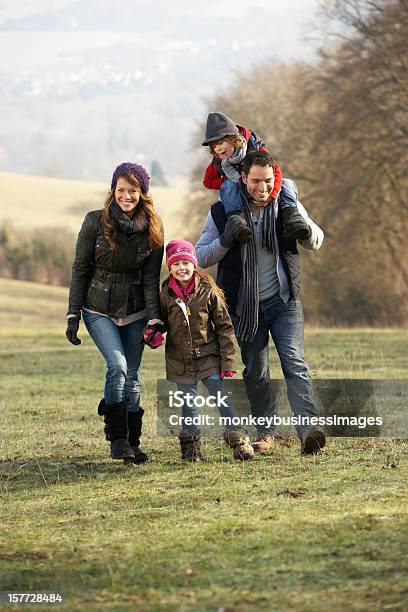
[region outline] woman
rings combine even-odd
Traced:
[[[82,342],[77,336],[81,314],[88,332],[105,359],[107,367],[104,396],[99,405],[97,413],[104,416],[106,438],[111,444],[111,458],[124,459],[139,463],[147,460],[147,455],[139,449],[142,424],[143,411],[140,405],[140,385],[139,376],[141,359],[143,351],[143,332],[147,321],[149,329],[161,330],[159,295],[159,281],[163,252],[163,232],[160,218],[154,208],[152,199],[148,192],[149,186],[149,177],[145,169],[136,163],[127,162],[119,165],[113,173],[110,191],[106,197],[103,210],[92,211],[86,215],[77,240],[75,261],[73,265],[67,319],[67,339],[76,346]]]

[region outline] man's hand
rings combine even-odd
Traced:
[[[77,334],[79,327],[80,319],[77,317],[70,317],[67,321],[66,336],[70,343],[76,346],[81,344],[81,339],[78,338]]]
[[[240,243],[248,242],[251,237],[251,231],[242,215],[238,214],[232,214],[228,219],[225,226],[224,231],[219,240],[221,245],[225,248],[231,248],[236,240]]]

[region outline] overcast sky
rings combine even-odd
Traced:
[[[116,103],[120,101],[121,114],[137,114],[139,130],[138,143],[148,157],[156,156],[171,174],[179,174],[191,157],[189,148],[195,123],[205,121],[205,98],[209,98],[233,81],[237,71],[245,71],[262,61],[314,60],[318,0],[155,0],[25,0],[21,4],[11,0],[0,0],[0,80],[5,92],[0,111],[7,119],[0,130],[0,169],[22,172],[39,172],[50,163],[42,158],[56,159],[67,146],[67,129],[81,137],[80,121],[98,122],[89,138],[95,143],[96,135],[108,132]],[[180,158],[175,157],[168,142],[176,130],[180,138]],[[153,150],[151,142],[161,138],[164,143],[160,151]],[[124,96],[127,91],[133,93],[126,109]],[[94,179],[96,170],[89,169],[84,175]],[[21,153],[21,142],[28,151],[24,159]],[[118,153],[112,148],[112,157]],[[58,162],[64,168],[65,160]]]
[[[254,52],[257,46],[269,49],[271,54],[286,59],[301,58],[312,55],[313,47],[310,41],[310,34],[316,19],[317,0],[206,0],[202,1],[182,0],[158,0],[154,2],[143,0],[26,0],[22,3],[17,3],[13,0],[0,0],[0,42],[1,46],[0,69],[22,68],[52,60],[56,52],[66,52],[73,49],[113,44],[118,41],[130,40],[136,35],[151,34],[150,44],[155,45],[171,41],[176,43],[183,39],[204,40],[214,45],[226,38],[238,49],[250,41]],[[48,32],[42,44],[36,32]],[[51,32],[58,32],[58,37],[52,37]],[[50,40],[53,46],[49,47]]]

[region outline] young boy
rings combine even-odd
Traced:
[[[205,171],[203,183],[206,188],[219,190],[221,199],[227,216],[236,215],[236,226],[235,239],[241,243],[249,242],[251,235],[251,231],[247,223],[242,209],[239,182],[243,158],[251,151],[256,150],[267,151],[263,143],[252,130],[236,124],[228,117],[221,113],[215,112],[208,115],[203,146],[208,146],[213,158]],[[279,195],[278,205],[282,215],[284,234],[284,238],[288,240],[303,240],[309,235],[309,228],[307,223],[297,209],[296,199],[296,193],[289,190],[282,182],[282,174],[277,161],[274,170],[274,186],[270,194],[271,199],[275,199]]]

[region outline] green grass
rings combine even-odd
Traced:
[[[177,440],[155,436],[154,391],[156,378],[164,377],[163,351],[146,351],[143,362],[143,404],[148,415],[143,443],[152,460],[144,466],[127,466],[108,460],[108,448],[95,410],[103,388],[104,369],[102,359],[82,328],[83,345],[74,349],[64,338],[65,289],[0,280],[0,337],[2,439],[0,453],[0,485],[2,498],[0,544],[0,590],[40,592],[62,590],[68,610],[299,610],[406,610],[408,606],[407,569],[407,441],[388,439],[330,439],[325,453],[315,458],[300,458],[296,439],[279,443],[271,454],[242,465],[233,461],[218,439],[206,442],[206,463],[186,466],[178,459]],[[306,355],[315,377],[406,378],[408,359],[407,330],[309,329],[306,333]],[[289,489],[300,489],[304,494],[297,498],[278,494]],[[272,376],[281,377],[275,355],[271,354]]]

